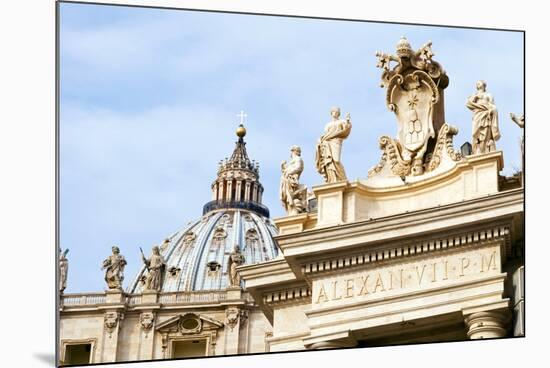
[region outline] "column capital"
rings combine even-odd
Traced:
[[[509,310],[499,310],[497,311],[486,311],[473,313],[465,317],[465,323],[467,330],[467,336],[471,339],[481,339],[507,337],[507,324],[510,319],[510,314]]]

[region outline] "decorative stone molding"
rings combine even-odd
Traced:
[[[302,265],[302,273],[307,275],[320,272],[337,270],[370,263],[375,263],[403,257],[426,253],[444,249],[454,248],[473,244],[481,242],[502,240],[505,244],[506,251],[510,248],[510,230],[508,226],[500,226],[451,236],[444,238],[439,238],[411,244],[403,244],[389,249],[375,250],[361,254],[352,255],[345,257],[334,258],[316,262],[312,262]]]
[[[117,326],[120,327],[119,322],[120,318],[121,320],[123,315],[117,312],[107,312],[104,316],[104,324],[105,328],[109,335],[109,338],[111,338],[113,333],[117,327]]]
[[[480,312],[471,314],[465,318],[465,324],[467,328],[467,336],[471,339],[478,339],[499,338],[507,336],[507,324],[510,318],[508,311],[490,311],[486,312]]]
[[[202,321],[200,317],[192,313],[188,313],[181,316],[178,323],[178,329],[181,334],[194,334],[202,332]]]
[[[257,230],[253,228],[246,230],[245,241],[246,247],[251,247],[255,246],[259,239],[259,236]]]
[[[439,132],[434,150],[426,166],[426,171],[432,171],[436,169],[441,163],[443,159],[443,155],[446,154],[453,161],[460,161],[462,157],[461,153],[455,150],[453,146],[453,136],[457,134],[459,130],[455,127],[444,123]]]
[[[270,304],[288,302],[311,301],[311,296],[312,294],[310,288],[306,286],[302,287],[283,290],[270,292],[263,295],[263,304]]]
[[[96,363],[95,358],[98,342],[96,338],[90,338],[86,339],[62,339],[59,344],[60,350],[59,355],[60,359],[59,366],[65,365],[66,356],[66,352],[67,346],[73,345],[90,344],[90,359],[89,364]]]
[[[226,237],[227,239],[227,234],[223,227],[219,227],[215,229],[212,239],[212,245],[216,246],[220,246],[224,244]]]
[[[140,321],[140,325],[142,329],[145,333],[145,337],[147,338],[149,332],[153,326],[154,322],[155,316],[153,312],[145,312],[141,313],[139,321]]]
[[[196,235],[192,232],[188,232],[183,236],[182,240],[182,244],[186,247],[191,246],[194,244],[196,237]]]
[[[379,137],[379,147],[383,152],[379,163],[368,171],[368,176],[370,177],[381,172],[386,165],[388,165],[392,173],[397,176],[404,177],[408,175],[410,168],[410,160],[404,160],[400,154],[401,149],[399,144],[393,138],[386,136]]]
[[[233,307],[229,307],[226,311],[226,323],[229,327],[232,332],[234,328],[235,327],[239,320],[240,315],[240,311],[239,308]]]

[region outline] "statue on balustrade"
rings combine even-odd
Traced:
[[[295,215],[306,211],[307,201],[306,203],[307,191],[307,187],[304,185],[299,183],[300,176],[304,168],[304,164],[301,155],[301,148],[297,146],[292,146],[290,150],[291,152],[291,159],[289,162],[283,161],[281,165],[281,169],[282,173],[281,177],[279,195],[282,204],[288,215]]]
[[[63,293],[66,287],[68,270],[68,260],[66,256],[69,250],[67,249],[63,252],[60,247],[59,250],[59,289],[60,293]]]
[[[240,279],[237,272],[236,268],[240,265],[244,263],[245,259],[240,250],[239,246],[236,244],[233,251],[229,257],[229,279],[231,287],[236,287],[240,286]]]
[[[349,136],[352,126],[349,112],[344,120],[340,119],[340,107],[333,107],[330,112],[332,118],[330,122],[326,124],[324,133],[320,138],[317,144],[316,149],[315,162],[317,171],[322,175],[326,183],[332,183],[345,180],[347,179],[343,165],[341,161],[342,143]]]
[[[514,122],[522,129],[521,148],[522,158],[524,155],[524,115],[518,116],[512,113],[510,113],[510,116],[513,122]]]
[[[166,265],[165,261],[163,257],[160,253],[160,248],[157,246],[153,246],[151,258],[147,259],[140,248],[142,256],[143,263],[144,263],[148,271],[145,282],[144,290],[149,290],[160,291]]]
[[[122,289],[122,283],[124,279],[124,274],[123,276],[124,269],[127,263],[124,257],[120,254],[120,250],[117,246],[113,246],[111,255],[103,261],[102,270],[105,269],[105,280],[107,284],[109,289]]]
[[[473,111],[472,130],[472,140],[473,154],[481,154],[491,152],[496,150],[496,142],[500,137],[500,133],[498,123],[498,115],[495,103],[493,97],[485,91],[487,85],[485,81],[481,80],[476,83],[476,93],[469,97],[466,103],[467,108]]]

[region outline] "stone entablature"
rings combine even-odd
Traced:
[[[509,227],[503,226],[499,227],[487,228],[430,240],[419,241],[371,251],[360,254],[356,254],[343,257],[337,257],[309,263],[302,265],[302,273],[307,276],[312,277],[316,274],[323,272],[348,270],[351,268],[358,267],[371,263],[374,267],[378,263],[408,257],[426,255],[426,253],[440,250],[455,249],[468,245],[482,244],[490,242],[503,241],[507,251],[510,247],[510,231]]]

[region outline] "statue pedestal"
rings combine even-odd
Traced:
[[[318,213],[318,219],[317,226],[325,226],[338,225],[344,223],[344,192],[349,184],[346,180],[340,182],[325,184],[312,187],[312,189],[317,199]]]
[[[142,303],[145,304],[156,304],[158,300],[158,291],[154,290],[147,290],[142,292]]]
[[[242,290],[240,287],[236,286],[231,286],[226,289],[226,300],[237,300],[241,299],[242,291]]]
[[[105,291],[106,297],[106,303],[111,304],[117,304],[124,303],[125,295],[122,289],[111,289]]]

